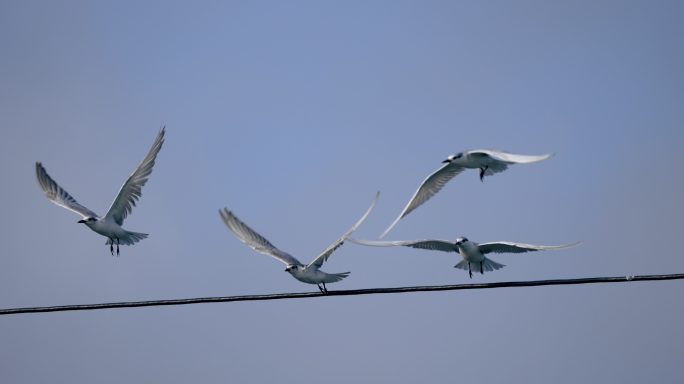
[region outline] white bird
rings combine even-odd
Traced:
[[[48,199],[58,205],[82,215],[83,219],[77,223],[83,223],[93,231],[108,238],[105,245],[110,245],[110,250],[113,256],[113,245],[116,240],[117,247],[117,255],[119,255],[119,244],[132,245],[137,242],[148,237],[148,234],[126,231],[122,227],[124,220],[132,211],[132,207],[142,194],[141,190],[147,181],[154,165],[156,157],[164,142],[165,126],[159,133],[150,151],[141,163],[123,185],[106,215],[100,216],[81,205],[49,176],[40,162],[36,162],[36,175],[39,186]]]
[[[479,272],[482,274],[486,271],[490,272],[504,267],[505,265],[496,262],[486,257],[485,254],[492,253],[518,253],[531,252],[543,250],[556,250],[577,246],[580,242],[568,245],[558,246],[542,246],[508,242],[493,242],[480,244],[472,242],[464,237],[459,237],[455,243],[449,241],[432,239],[405,241],[376,241],[360,240],[349,238],[348,240],[358,244],[370,246],[405,246],[415,248],[459,253],[463,259],[453,267],[469,271],[470,278],[472,278],[472,272]]]
[[[542,161],[554,156],[554,153],[540,156],[519,155],[497,150],[485,150],[471,150],[458,153],[449,156],[443,163],[448,163],[426,178],[403,211],[399,216],[392,224],[378,239],[382,239],[398,222],[401,219],[417,208],[431,198],[443,188],[446,183],[466,169],[478,169],[481,181],[483,181],[483,177],[492,175],[506,170],[508,166],[517,163],[533,163]]]
[[[319,290],[323,293],[328,293],[325,283],[332,283],[337,282],[348,276],[350,272],[331,274],[325,273],[319,269],[335,250],[341,246],[345,240],[366,218],[372,210],[379,196],[379,191],[371,206],[361,219],[343,236],[335,242],[309,264],[305,265],[289,254],[279,250],[266,239],[253,230],[241,221],[230,211],[224,208],[224,211],[219,210],[219,214],[230,231],[241,241],[258,252],[275,258],[283,262],[287,265],[285,271],[290,273],[296,279],[305,283],[318,285]],[[319,285],[323,283],[323,288]]]

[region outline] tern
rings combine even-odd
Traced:
[[[461,152],[451,155],[444,161],[445,165],[426,178],[403,211],[399,216],[391,225],[378,239],[382,239],[402,218],[417,208],[431,198],[443,188],[446,183],[466,169],[478,169],[481,182],[485,176],[489,176],[506,170],[508,166],[517,163],[533,163],[542,161],[554,156],[554,153],[540,156],[519,155],[497,150],[472,150]]]
[[[223,211],[219,210],[220,215],[225,224],[232,233],[241,241],[258,252],[275,258],[281,261],[287,265],[285,272],[289,272],[294,278],[302,282],[310,284],[316,284],[323,295],[328,293],[325,283],[332,283],[337,282],[348,276],[350,272],[330,274],[324,272],[319,269],[335,250],[341,246],[345,240],[366,218],[372,210],[379,196],[379,191],[371,206],[359,221],[345,234],[331,245],[308,265],[304,265],[291,255],[278,249],[267,240],[238,219],[233,213],[225,208]]]
[[[122,227],[124,220],[132,211],[132,207],[142,194],[141,190],[147,181],[154,165],[156,157],[164,142],[165,126],[159,132],[151,149],[144,159],[123,185],[105,216],[100,216],[80,204],[65,190],[56,183],[48,174],[40,162],[36,162],[36,175],[39,186],[48,199],[60,206],[82,215],[83,219],[77,222],[84,224],[93,231],[108,238],[105,244],[109,246],[113,257],[115,241],[117,246],[117,257],[119,253],[119,245],[132,245],[137,242],[148,237],[148,234],[126,231]]]
[[[505,265],[496,262],[484,256],[489,253],[518,253],[531,252],[543,250],[556,250],[577,246],[580,242],[568,245],[558,246],[542,246],[508,242],[494,242],[478,244],[470,241],[464,237],[459,237],[455,242],[444,240],[427,239],[423,240],[399,241],[376,241],[360,240],[349,238],[348,240],[354,243],[370,246],[405,246],[415,248],[459,253],[463,259],[453,267],[464,270],[468,270],[471,280],[473,271],[478,272],[482,274],[486,271],[490,272],[504,267]]]

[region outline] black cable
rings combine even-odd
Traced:
[[[171,300],[111,303],[83,305],[74,305],[47,307],[21,308],[0,310],[0,315],[6,315],[13,314],[66,311],[137,307],[192,304],[243,301],[271,300],[299,298],[360,295],[371,294],[413,292],[459,290],[516,287],[521,287],[555,285],[565,285],[603,283],[611,283],[635,281],[652,281],[684,279],[684,274],[673,274],[671,275],[658,275],[572,279],[511,282],[476,284],[469,284],[438,286],[429,286],[367,289],[343,291],[331,291],[326,295],[318,292],[263,295],[217,297]]]

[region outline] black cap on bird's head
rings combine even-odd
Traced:
[[[455,245],[460,245],[468,241],[468,239],[464,237],[460,237],[456,239]]]
[[[297,268],[297,266],[295,265],[288,265],[285,270],[285,272],[287,272],[291,270],[296,270]]]
[[[96,219],[92,217],[87,217],[82,220],[78,221],[78,223],[85,223],[93,221],[97,220]]]
[[[451,155],[442,163],[450,163],[454,160],[458,159],[462,157],[463,153],[459,153]]]

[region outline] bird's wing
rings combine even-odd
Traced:
[[[382,239],[398,222],[402,218],[417,208],[428,200],[441,190],[447,182],[457,175],[462,172],[465,168],[459,166],[451,163],[448,163],[426,178],[414,195],[406,207],[396,220],[391,225],[378,239]]]
[[[36,162],[36,175],[39,186],[48,199],[60,206],[75,212],[85,217],[97,217],[98,215],[81,205],[49,176],[40,162]]]
[[[152,172],[156,157],[164,142],[165,126],[159,133],[152,147],[147,155],[144,159],[123,185],[104,218],[112,218],[117,224],[121,226],[128,214],[132,212],[132,207],[142,194],[141,190],[147,181],[149,176]]]
[[[512,163],[533,163],[542,161],[554,156],[556,154],[554,153],[538,156],[534,156],[522,155],[514,154],[499,150],[494,150],[485,149],[481,150],[472,150],[467,152],[471,154],[483,153],[500,160]]]
[[[225,224],[232,233],[241,241],[258,252],[275,258],[283,262],[288,265],[301,265],[301,263],[295,258],[287,253],[281,251],[274,246],[266,239],[260,235],[238,219],[232,212],[224,208],[224,211],[219,210],[220,215]]]
[[[434,250],[448,252],[459,252],[458,247],[452,242],[441,240],[431,239],[403,241],[377,241],[361,240],[349,238],[348,240],[351,242],[363,245],[372,246],[379,246],[383,247],[392,246],[404,246],[421,249]]]
[[[338,248],[342,245],[346,238],[360,226],[371,212],[375,205],[379,196],[379,192],[378,192],[372,204],[368,210],[358,222],[346,233],[329,247],[308,265],[310,266],[314,266],[319,269],[322,266],[323,262],[327,261],[331,254]]]
[[[479,250],[484,254],[493,253],[520,253],[544,250],[555,250],[567,248],[575,246],[581,243],[581,241],[573,244],[560,246],[542,246],[508,242],[495,242],[479,244],[478,245]]]

